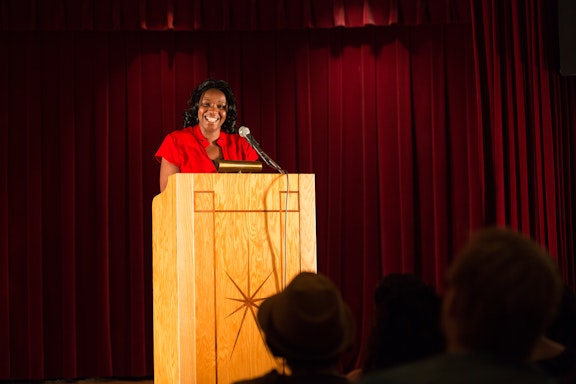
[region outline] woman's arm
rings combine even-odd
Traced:
[[[159,181],[160,187],[160,192],[163,192],[167,185],[168,179],[169,176],[176,173],[180,172],[180,168],[163,158],[162,159],[161,164]]]

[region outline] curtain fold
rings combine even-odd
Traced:
[[[332,28],[338,27],[355,28],[373,26],[465,23],[470,22],[470,12],[468,0],[279,0],[275,1],[263,0],[155,0],[124,0],[120,2],[112,0],[80,0],[76,1],[54,0],[4,0],[0,5],[0,30],[95,30],[99,31],[122,30],[175,30],[179,31],[202,30],[270,30]]]
[[[486,139],[484,150],[487,156],[489,170],[486,194],[494,197],[494,201],[487,207],[489,222],[511,226],[537,239],[559,261],[565,280],[573,286],[576,281],[573,266],[573,238],[564,234],[574,234],[574,214],[563,214],[574,210],[571,198],[565,198],[574,192],[574,120],[576,111],[573,107],[574,78],[561,77],[558,70],[557,33],[557,10],[555,5],[536,0],[503,2],[488,0],[471,0],[475,51],[477,55],[478,112]]]

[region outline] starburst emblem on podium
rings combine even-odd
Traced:
[[[243,311],[242,318],[236,336],[231,353],[232,356],[238,341],[239,336],[245,323],[248,313],[250,313],[253,320],[257,325],[257,318],[256,311],[259,307],[258,303],[266,299],[266,297],[256,297],[259,292],[272,274],[271,272],[256,289],[252,294],[251,289],[250,275],[248,272],[248,278],[247,291],[245,292],[240,287],[226,271],[227,276],[235,287],[241,297],[239,298],[235,298],[227,297],[226,299],[239,303],[238,307],[225,317],[227,318],[240,311]]]

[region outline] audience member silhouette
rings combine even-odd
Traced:
[[[260,306],[257,316],[259,325],[264,334],[267,346],[274,356],[284,358],[291,372],[290,375],[280,373],[274,370],[260,377],[238,382],[244,384],[270,383],[327,384],[345,384],[350,382],[336,370],[342,354],[351,348],[354,340],[354,323],[352,314],[335,285],[326,276],[309,272],[301,272],[289,283],[283,291],[264,300]]]
[[[559,302],[562,288],[562,282],[554,260],[539,246],[526,236],[505,228],[488,228],[478,232],[461,251],[448,269],[442,309],[442,325],[446,339],[447,352],[441,355],[376,373],[366,375],[361,382],[366,384],[383,383],[414,383],[445,384],[460,383],[475,384],[484,383],[499,384],[520,383],[527,384],[554,383],[551,377],[527,362],[536,341],[544,332],[552,320]]]
[[[576,295],[569,286],[565,284],[559,307],[556,316],[544,335],[537,342],[532,354],[531,360],[540,366],[543,370],[556,379],[561,384],[572,384],[576,383]]]
[[[364,368],[351,372],[348,376],[351,380],[356,381],[360,375],[376,370],[387,369],[428,357],[444,352],[445,343],[440,324],[441,299],[432,286],[426,284],[418,276],[411,274],[393,273],[383,277],[376,287],[374,294],[374,321],[367,347],[367,356]]]

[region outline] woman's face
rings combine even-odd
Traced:
[[[222,125],[225,122],[227,114],[227,101],[224,93],[217,89],[209,89],[202,95],[199,102],[198,117],[199,125],[204,135],[207,136],[219,132]]]

